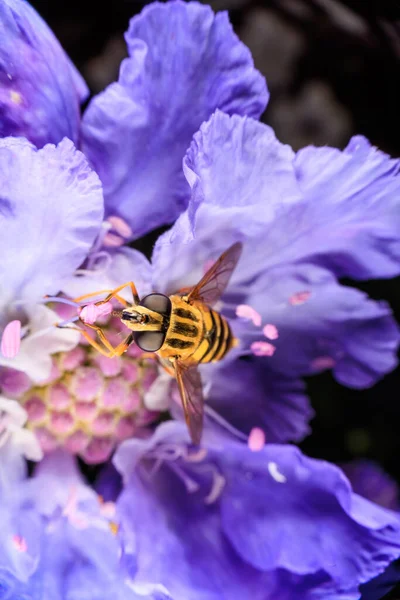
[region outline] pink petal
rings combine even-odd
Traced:
[[[20,348],[21,338],[21,322],[18,320],[14,320],[7,324],[3,332],[1,343],[1,351],[2,355],[6,358],[14,358],[18,353]]]

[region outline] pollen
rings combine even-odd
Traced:
[[[251,430],[248,440],[248,446],[251,451],[257,452],[263,449],[265,445],[266,439],[265,432],[260,428],[256,427]]]
[[[272,357],[276,351],[276,347],[268,342],[260,341],[256,341],[251,344],[251,350],[254,355],[259,356],[265,356]]]
[[[263,333],[265,337],[271,340],[275,340],[278,339],[279,335],[278,330],[276,326],[272,324],[266,324],[263,328]]]
[[[252,321],[255,326],[260,327],[262,320],[261,316],[255,309],[248,305],[242,304],[244,305],[238,305],[236,309],[236,314],[238,317],[247,319]]]
[[[58,448],[62,448],[82,458],[88,464],[98,464],[107,460],[119,442],[134,436],[158,417],[159,413],[155,411],[149,411],[144,404],[144,396],[158,376],[157,363],[150,357],[145,355],[134,345],[123,356],[109,359],[101,355],[83,339],[81,343],[74,349],[68,352],[52,355],[53,364],[50,376],[41,385],[19,386],[9,389],[3,388],[8,378],[2,378],[3,392],[19,401],[28,413],[27,427],[35,433],[44,453],[49,453]],[[120,327],[119,319],[112,317],[104,328],[109,339],[117,338]]]

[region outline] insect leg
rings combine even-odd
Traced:
[[[129,303],[115,292],[121,288],[116,288],[118,289],[113,291],[109,289],[101,290],[78,297],[73,300],[78,303],[82,301],[83,300],[93,297],[98,296],[105,293],[108,293],[110,297],[115,297],[119,302],[125,306],[127,306]],[[102,304],[106,302],[106,300],[101,300],[103,301],[96,302],[96,304]]]
[[[97,342],[91,338],[87,331],[82,328],[78,327],[62,326],[62,323],[56,323],[55,325],[63,329],[69,329],[77,331],[82,335],[83,335],[90,345],[103,355],[108,357],[112,357],[114,349],[108,340],[104,336],[106,343],[102,340],[101,340],[105,346],[105,348],[103,347]],[[85,323],[86,326],[92,328],[92,326]]]
[[[88,327],[95,330],[100,340],[103,344],[107,350],[106,352],[97,342],[93,340],[87,332],[82,331],[82,333],[91,345],[97,350],[101,352],[104,356],[111,357],[119,356],[123,354],[131,344],[133,341],[133,333],[129,334],[127,338],[116,347],[112,346],[112,345],[100,327],[95,325],[89,324],[84,324]]]

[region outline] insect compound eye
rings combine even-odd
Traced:
[[[138,347],[144,351],[151,352],[155,352],[160,349],[163,344],[165,337],[165,333],[161,332],[149,331],[145,331],[141,332],[134,332],[133,336],[134,340]]]
[[[170,317],[172,307],[170,299],[166,296],[162,294],[157,293],[153,293],[146,296],[141,300],[140,305],[159,314],[161,314]]]

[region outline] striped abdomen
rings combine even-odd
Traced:
[[[205,363],[221,360],[236,342],[228,323],[219,313],[199,302],[189,304],[179,296],[171,296],[172,308],[169,325],[164,344],[158,353],[165,358],[177,356],[184,360],[188,359],[197,363]]]

